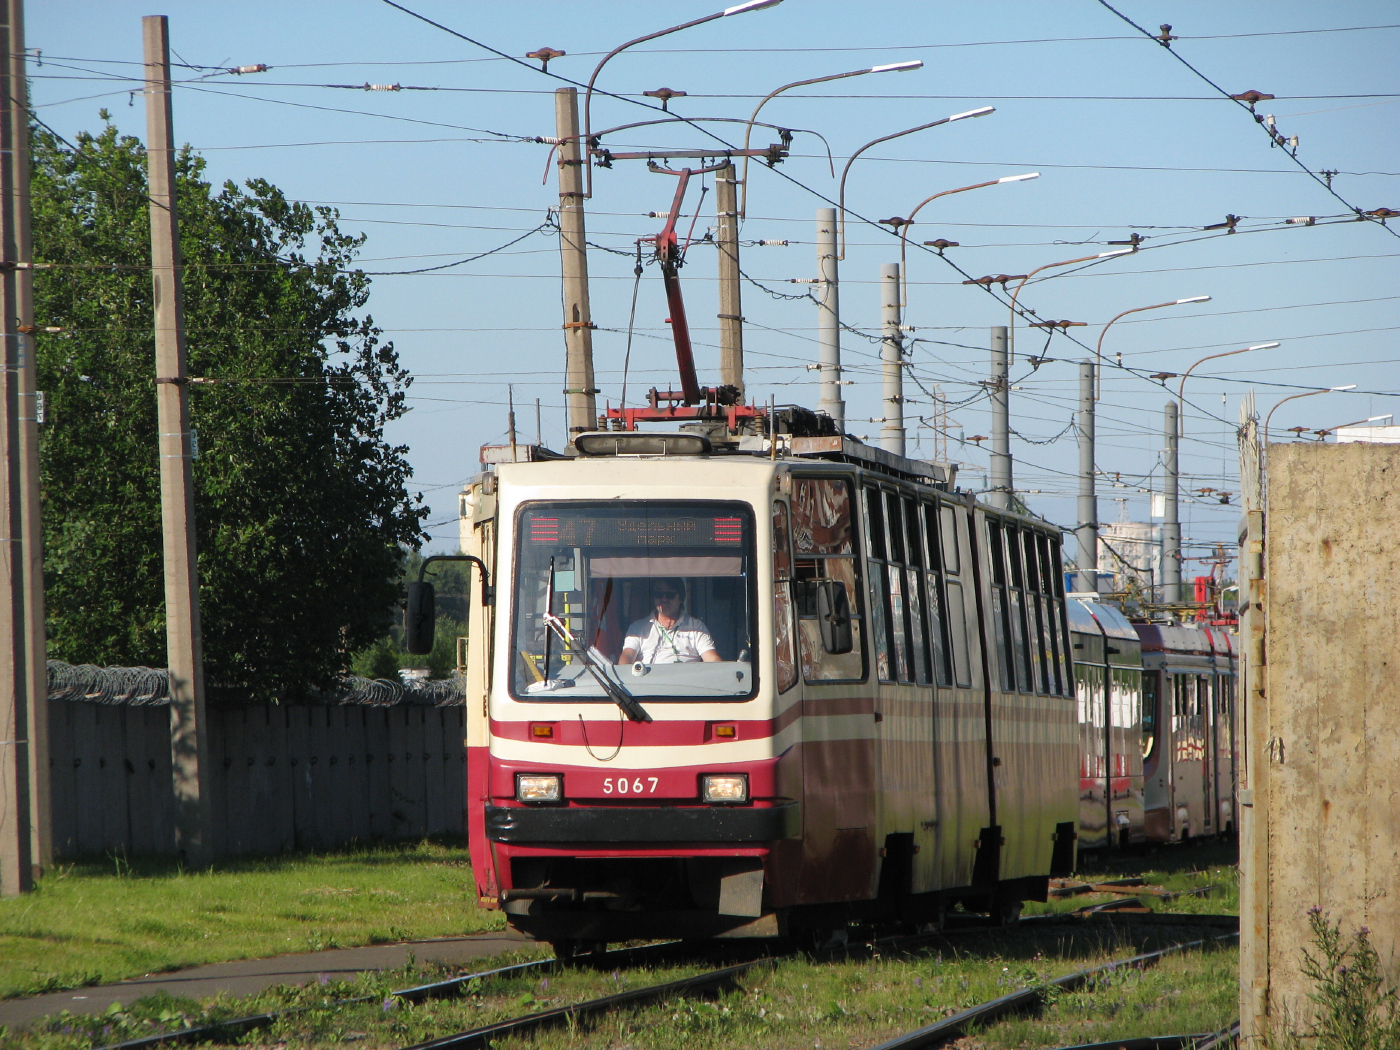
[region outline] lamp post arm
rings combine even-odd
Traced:
[[[1300,398],[1333,392],[1341,392],[1355,389],[1355,383],[1347,386],[1335,387],[1314,390],[1292,395],[1281,400],[1274,405],[1266,415],[1263,430],[1264,446],[1267,450],[1269,427],[1269,423],[1273,414],[1283,403]]]
[[[902,309],[907,307],[907,232],[918,213],[924,206],[941,197],[999,184],[1002,180],[997,179],[938,192],[925,199],[913,210],[900,228],[901,252],[901,295],[900,300]]]
[[[840,218],[840,244],[838,260],[845,260],[845,223],[844,190],[848,173],[855,160],[867,150],[878,144],[947,123],[953,118],[946,117],[938,120],[875,139],[856,150],[848,160],[843,169],[838,190],[838,206]]]
[[[1045,264],[1029,271],[1020,281],[1010,299],[1010,314],[1008,330],[1008,363],[1014,362],[1014,338],[1016,305],[1019,294],[1031,277],[1043,270],[1125,254],[1130,254],[1133,249],[1112,252],[1098,253],[1093,255]]]
[[[1268,444],[1269,423],[1274,412],[1283,404],[1289,401],[1304,397],[1330,392],[1329,390],[1323,390],[1321,389],[1292,395],[1281,400],[1272,407],[1266,415],[1263,430],[1263,438],[1265,449]]]
[[[1194,369],[1205,362],[1246,352],[1255,348],[1253,347],[1246,347],[1241,349],[1210,355],[1195,362],[1182,376],[1179,384],[1178,399],[1184,404],[1184,383]]]
[[[1104,365],[1102,353],[1102,344],[1108,328],[1118,320],[1133,313],[1152,310],[1177,304],[1177,300],[1126,310],[1117,315],[1104,325],[1096,345],[1095,352],[1097,363],[1097,378],[1098,388],[1095,395],[1095,401],[1099,400],[1101,395],[1102,374]]]
[[[766,103],[779,94],[793,88],[831,81],[866,74],[873,71],[868,67],[847,72],[802,80],[784,85],[767,94],[757,105],[747,123],[743,147],[746,152],[750,147],[751,130],[760,111]],[[746,218],[747,182],[748,169],[750,157],[745,156],[741,178],[742,189],[739,210],[739,218]],[[834,162],[831,172],[834,178]]]
[[[688,22],[639,37],[620,45],[605,55],[595,67],[586,87],[584,111],[583,154],[585,160],[587,179],[585,198],[591,198],[592,183],[591,166],[588,162],[588,152],[591,139],[591,100],[596,80],[602,69],[613,57],[632,46],[724,17],[725,12],[721,11]]]

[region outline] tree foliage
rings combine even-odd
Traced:
[[[417,547],[426,510],[407,491],[406,449],[386,443],[384,425],[404,414],[409,376],[367,313],[369,279],[352,266],[364,239],[339,232],[336,211],[292,202],[264,179],[214,188],[202,178],[205,162],[186,148],[177,159],[177,179],[189,375],[217,381],[190,385],[190,413],[200,449],[194,468],[206,677],[213,696],[283,697],[327,682],[348,670],[349,654],[381,638],[397,602],[403,546]],[[33,178],[35,260],[54,265],[35,273],[36,319],[64,332],[39,336],[39,386],[47,395],[40,447],[50,655],[73,662],[166,665],[148,205],[144,147],[109,124],[99,134],[79,136],[73,149],[43,129],[34,129]]]

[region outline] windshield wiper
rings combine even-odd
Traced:
[[[639,703],[606,673],[605,666],[593,654],[592,650],[579,647],[564,621],[547,610],[543,615],[544,624],[567,645],[569,654],[580,658],[586,667],[607,694],[633,722],[651,722],[652,718]]]

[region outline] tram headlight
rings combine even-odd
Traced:
[[[562,800],[562,783],[560,775],[516,774],[516,799],[522,802],[558,802]]]
[[[726,774],[722,775],[708,775],[701,777],[702,799],[705,803],[720,804],[726,803],[731,804],[748,802],[749,797],[748,778],[746,774]]]

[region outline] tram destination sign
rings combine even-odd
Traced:
[[[636,548],[667,547],[712,547],[736,549],[742,545],[744,537],[744,518],[734,515],[637,516],[529,515],[528,534],[531,543],[567,547]]]

